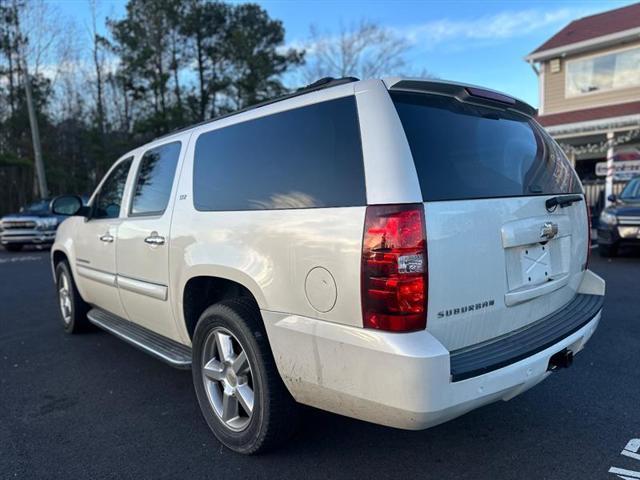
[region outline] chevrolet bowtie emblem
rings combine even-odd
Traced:
[[[548,240],[553,238],[557,235],[558,231],[558,226],[556,223],[550,222],[545,222],[541,230],[541,233],[539,237],[548,239]]]

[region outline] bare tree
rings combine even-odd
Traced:
[[[17,69],[21,73],[32,140],[35,172],[34,183],[41,198],[48,197],[48,182],[44,164],[40,130],[41,117],[47,113],[45,104],[54,103],[43,99],[42,86],[54,93],[61,73],[64,77],[60,86],[61,95],[51,95],[60,98],[60,104],[51,111],[64,112],[74,103],[67,93],[73,74],[74,57],[72,58],[74,36],[70,33],[67,22],[62,22],[58,9],[44,0],[12,0],[11,7],[16,13],[13,19],[13,38],[15,42],[15,57]]]
[[[60,40],[61,33],[69,26],[68,22],[64,22],[56,5],[43,0],[29,0],[19,6],[21,33],[27,41],[24,46],[24,57],[33,75],[43,74],[55,81],[56,70],[55,66],[58,60],[55,56]]]
[[[18,70],[22,72],[27,106],[32,137],[33,151],[34,149],[35,176],[36,184],[41,198],[45,199],[48,195],[48,189],[45,170],[42,155],[42,150],[35,103],[33,98],[32,81],[29,75],[27,56],[25,52],[26,37],[22,35],[20,15],[16,15],[13,19],[18,48]],[[14,0],[14,10],[18,11],[19,6],[17,0]]]
[[[410,46],[406,40],[400,37],[391,30],[371,21],[363,20],[348,28],[342,27],[338,35],[329,35],[321,33],[316,26],[311,26],[310,42],[305,47],[307,51],[307,62],[303,68],[304,79],[309,82],[328,76],[336,77],[353,76],[363,79],[378,77],[391,74],[396,74],[407,69],[406,55]]]
[[[96,117],[101,143],[103,142],[105,130],[104,98],[104,54],[102,46],[102,40],[98,33],[97,21],[98,13],[98,8],[96,0],[89,0],[91,16],[91,23],[90,32],[92,43],[91,54],[95,71],[95,78],[96,94],[95,99],[96,113]]]
[[[57,54],[57,63],[55,67],[55,84],[53,81],[48,111],[50,116],[57,121],[64,121],[68,119],[78,119],[82,116],[87,97],[83,90],[86,76],[82,70],[83,59],[81,49],[76,43],[77,33],[76,29],[64,30],[60,39],[60,48]]]

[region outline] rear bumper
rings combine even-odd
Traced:
[[[534,386],[549,375],[548,369],[550,357],[566,348],[576,353],[581,350],[597,328],[601,315],[600,309],[576,330],[549,346],[513,363],[473,377],[453,382],[450,352],[427,331],[404,334],[380,332],[335,324],[305,317],[262,311],[267,331],[279,372],[292,395],[301,403],[355,418],[394,427],[415,430],[427,428],[447,421],[478,407],[501,399],[508,400]],[[601,292],[587,291],[583,293],[603,295],[605,283],[593,274],[589,274],[602,282]],[[599,290],[592,280],[586,290]]]
[[[517,331],[509,333],[501,337],[494,338],[489,341],[450,353],[452,381],[456,382],[477,376],[517,362],[555,345],[560,341],[579,330],[594,318],[601,311],[604,297],[599,295],[579,294],[560,310],[549,315]]]

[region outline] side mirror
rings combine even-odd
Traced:
[[[72,216],[78,215],[81,216],[87,216],[88,212],[88,208],[83,206],[82,200],[79,196],[73,195],[62,195],[53,199],[51,203],[51,212],[57,215]]]
[[[607,197],[607,198],[610,202],[614,203],[617,202],[617,196],[614,194],[612,194]]]

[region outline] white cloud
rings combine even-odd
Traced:
[[[441,19],[401,29],[393,29],[397,34],[407,39],[410,43],[423,46],[428,48],[443,43],[451,44],[468,43],[472,41],[486,42],[504,40],[525,35],[549,27],[558,27],[579,16],[576,11],[566,8],[546,12],[538,10],[507,11],[468,20],[461,20]]]
[[[588,14],[594,13],[593,9],[582,8],[562,8],[546,11],[539,9],[533,9],[504,11],[489,15],[485,15],[470,19],[458,19],[442,18],[404,27],[392,26],[386,26],[390,32],[407,41],[409,45],[425,49],[442,46],[456,50],[466,48],[470,46],[479,46],[506,41],[513,38],[525,36],[534,32],[547,30],[551,32],[556,31],[573,20]],[[337,40],[338,34],[326,34],[304,40],[296,39],[281,47],[281,52],[289,48],[305,49],[308,57],[312,56],[320,42],[331,42]]]

